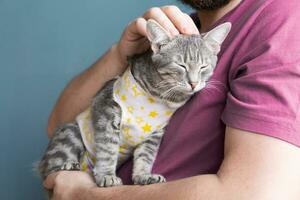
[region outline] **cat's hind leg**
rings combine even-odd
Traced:
[[[57,171],[64,170],[80,170],[80,165],[79,161],[81,156],[84,151],[84,146],[81,137],[80,131],[78,125],[75,123],[68,123],[59,128],[54,132],[53,136],[49,142],[48,146],[44,155],[39,163],[38,168],[40,174],[44,179],[50,174]]]

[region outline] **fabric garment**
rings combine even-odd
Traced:
[[[122,76],[122,77],[117,80],[114,85],[114,99],[120,106],[122,111],[121,130],[121,141],[128,146],[135,147],[139,144],[143,142],[150,134],[166,126],[171,116],[175,111],[176,109],[168,106],[163,102],[158,99],[153,97],[148,93],[144,92],[144,91],[135,80],[129,67]]]
[[[216,173],[222,163],[224,152],[224,137],[226,125],[236,128],[276,138],[300,147],[300,119],[299,115],[300,83],[300,28],[299,24],[300,14],[300,0],[294,0],[284,1],[280,0],[243,0],[236,8],[228,13],[214,24],[211,29],[224,22],[232,22],[232,29],[222,46],[221,51],[218,55],[219,61],[217,65],[208,87],[198,93],[186,104],[175,112],[171,119],[164,136],[152,172],[164,175],[168,181],[201,174]],[[118,173],[125,184],[131,184],[132,161],[128,161],[119,168]]]
[[[171,108],[163,102],[147,93],[141,88],[132,75],[129,67],[120,78],[118,78],[114,84],[113,93],[114,100],[121,106],[122,114],[120,128],[120,136],[119,159],[125,159],[131,156],[133,149],[144,141],[150,135],[156,131],[164,128],[167,124],[171,116],[175,112],[176,108]],[[81,163],[83,171],[87,171],[93,168],[93,164],[95,161],[95,155],[94,132],[91,115],[91,110],[89,107],[87,110],[77,116],[76,120],[79,126],[84,144],[87,150],[83,157]]]

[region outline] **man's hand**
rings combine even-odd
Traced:
[[[170,35],[174,36],[180,33],[185,34],[200,34],[196,26],[190,16],[182,12],[178,7],[174,6],[165,6],[163,7],[158,7],[150,8],[143,16],[136,19],[130,23],[124,31],[120,40],[117,45],[117,48],[119,53],[119,57],[123,63],[126,63],[127,56],[129,56],[146,51],[149,47],[149,43],[146,37],[146,20],[150,19],[154,19],[156,21],[170,33]]]
[[[91,176],[85,172],[77,171],[60,171],[49,175],[43,184],[45,188],[50,189],[48,190],[53,190],[53,198],[50,200],[66,200],[83,199],[85,195],[85,192],[94,187],[96,187],[96,185]]]
[[[196,26],[190,16],[184,13],[178,8],[175,6],[166,6],[159,8],[151,8],[142,16],[131,22],[124,31],[118,43],[115,45],[93,65],[82,73],[73,79],[65,89],[58,100],[50,116],[48,124],[48,134],[50,138],[53,133],[54,129],[59,125],[64,123],[73,121],[77,115],[89,106],[92,98],[107,81],[110,80],[123,72],[127,66],[127,57],[139,53],[146,51],[150,46],[146,37],[146,20],[150,19],[150,18],[155,20],[163,27],[171,33],[169,34],[173,36],[180,33],[185,34],[200,34]]]

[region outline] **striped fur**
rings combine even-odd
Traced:
[[[156,98],[160,99],[169,106],[178,108],[184,104],[194,93],[204,88],[212,74],[217,62],[217,54],[220,50],[220,46],[230,30],[230,26],[225,24],[218,27],[205,35],[193,35],[189,36],[179,35],[171,39],[166,32],[157,24],[150,20],[147,25],[148,37],[152,45],[152,49],[140,55],[133,56],[129,61],[132,73],[138,84],[147,92]],[[120,138],[120,127],[122,112],[120,106],[113,99],[113,87],[115,80],[111,80],[97,93],[92,104],[92,120],[95,131],[96,157],[96,163],[93,171],[96,183],[101,187],[113,186],[122,184],[121,179],[116,176],[116,170],[125,160],[120,159],[118,153]],[[77,123],[70,123],[58,128],[50,141],[45,154],[39,164],[39,172],[43,178],[53,172],[61,170],[80,170],[79,162],[81,156],[85,150]],[[159,148],[160,143],[164,133],[164,128],[154,132],[132,151],[134,161],[134,165],[132,177],[134,183],[144,185],[166,181],[162,175],[151,174],[153,164]],[[196,87],[191,87],[191,82],[197,83]]]
[[[81,155],[84,151],[84,148],[79,129],[78,125],[74,123],[69,123],[59,128],[54,132],[53,136],[48,145],[46,152],[39,163],[38,168],[40,175],[44,178],[51,173],[61,170],[79,170],[80,168],[79,162]]]

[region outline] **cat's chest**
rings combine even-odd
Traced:
[[[129,146],[133,147],[143,142],[148,137],[153,133],[163,128],[168,122],[175,109],[167,106],[145,92],[136,82],[128,69],[114,84],[113,95],[114,100],[120,105],[122,111],[120,133],[121,139],[124,147]]]

